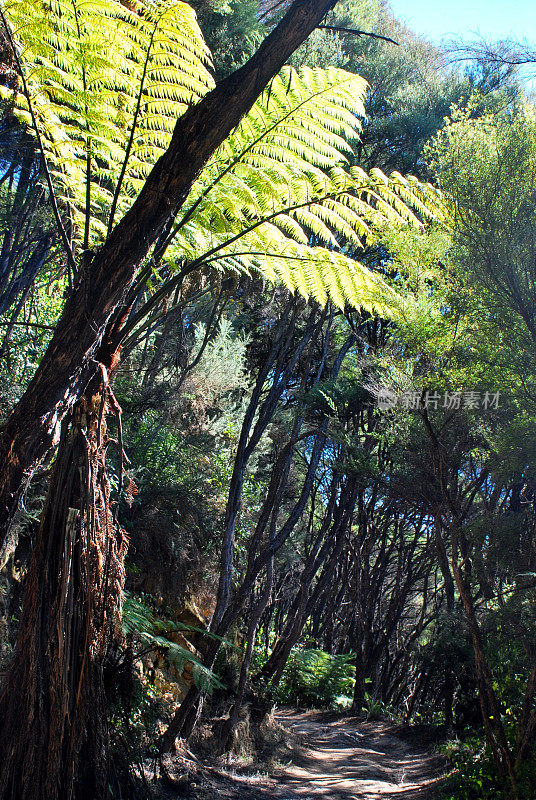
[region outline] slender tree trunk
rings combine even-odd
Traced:
[[[435,543],[437,556],[440,569],[444,582],[444,587],[446,602],[446,608],[449,621],[451,625],[455,608],[455,594],[454,581],[449,564],[446,546],[442,536],[440,519],[437,515],[434,523]],[[451,666],[446,662],[444,673],[443,696],[445,723],[449,727],[453,726],[454,718],[453,708],[455,684]]]
[[[365,659],[363,650],[364,636],[364,631],[358,626],[358,635],[356,638],[355,676],[355,682],[353,695],[352,710],[353,714],[361,714],[365,707],[366,703],[366,674]]]
[[[336,477],[332,484],[332,488],[321,528],[317,535],[315,543],[307,557],[299,581],[298,591],[293,599],[286,619],[284,628],[275,644],[269,657],[256,678],[271,679],[274,686],[278,684],[290,653],[300,636],[305,622],[306,607],[310,598],[314,578],[321,564],[325,562],[327,552],[326,548],[330,543],[330,539],[324,541],[333,517],[333,510],[340,481]]]
[[[454,701],[454,679],[452,671],[447,666],[444,673],[443,696],[445,723],[448,727],[452,727],[454,722],[454,711],[453,707]]]
[[[270,680],[273,686],[277,686],[280,680],[291,651],[294,646],[298,641],[305,623],[305,617],[304,619],[306,595],[305,597],[305,587],[300,589],[299,597],[295,601],[289,615],[289,619],[281,636],[278,640],[266,664],[265,664],[258,677]]]
[[[246,650],[242,661],[236,697],[230,713],[228,727],[224,739],[224,746],[229,749],[233,747],[235,732],[244,700],[251,661],[253,653],[258,626],[264,611],[270,599],[273,584],[274,558],[272,557],[268,565],[265,585],[257,604],[251,611],[246,638]]]
[[[126,536],[117,526],[110,509],[110,488],[106,473],[106,390],[84,397],[77,405],[70,420],[66,420],[27,580],[25,599],[14,657],[0,697],[0,800],[98,800],[105,795],[107,783],[107,731],[103,671],[109,645],[119,637]]]
[[[418,676],[408,702],[407,709],[404,718],[404,724],[410,724],[414,709],[419,696],[424,694],[430,680],[431,672],[430,670],[422,670]]]
[[[479,696],[485,731],[500,776],[509,780],[513,794],[514,799],[517,800],[518,794],[514,762],[501,719],[501,710],[493,686],[493,677],[485,653],[480,627],[478,622],[470,589],[464,577],[458,564],[453,564],[453,574],[466,614],[473,645],[473,650],[479,690]]]

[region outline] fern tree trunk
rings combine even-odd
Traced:
[[[100,390],[82,397],[64,428],[28,576],[25,600],[14,656],[0,699],[0,800],[99,800],[106,792],[107,731],[103,670],[108,647],[119,634],[126,537],[116,525],[110,509],[110,487],[106,472],[106,449],[105,392]]]

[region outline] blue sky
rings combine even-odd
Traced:
[[[427,35],[438,43],[444,35],[448,38],[457,35],[469,39],[474,38],[477,33],[487,38],[498,39],[513,37],[536,43],[536,0],[460,0],[398,0],[391,0],[391,5],[396,15],[403,18],[414,31]]]

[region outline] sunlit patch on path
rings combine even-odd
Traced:
[[[441,761],[421,746],[405,742],[401,730],[388,722],[362,722],[352,718],[337,718],[333,715],[314,712],[300,713],[292,711],[280,711],[276,720],[301,738],[303,751],[296,763],[281,769],[273,778],[271,789],[257,790],[259,798],[270,795],[278,800],[364,800],[379,800],[386,797],[395,800],[431,800],[441,777]]]

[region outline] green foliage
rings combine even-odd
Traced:
[[[277,691],[279,701],[292,705],[311,707],[328,707],[338,705],[346,706],[353,690],[354,678],[353,655],[331,655],[323,650],[294,648],[291,653]]]
[[[462,741],[456,740],[447,743],[442,750],[456,771],[455,775],[450,779],[443,796],[447,800],[482,800],[491,796],[499,798],[504,797],[499,788],[495,771],[486,756],[485,744],[480,735],[474,735]]]
[[[32,288],[31,301],[27,306],[26,317],[27,324],[20,322],[13,327],[10,340],[0,364],[0,417],[4,417],[19,398],[34,374],[50,340],[54,327],[62,308],[67,280],[61,277],[58,279],[54,269],[45,268]],[[8,312],[0,316],[0,330],[3,334],[8,328],[12,314]]]
[[[394,294],[380,278],[347,254],[374,242],[384,226],[409,224],[421,228],[421,220],[444,215],[440,197],[432,187],[394,173],[389,179],[378,169],[367,175],[361,168],[347,166],[352,142],[359,137],[366,84],[360,77],[339,69],[313,70],[305,67],[298,71],[287,67],[271,83],[248,114],[210,161],[192,190],[181,219],[177,220],[172,236],[176,239],[169,257],[191,260],[201,268],[209,265],[231,271],[260,274],[323,304],[329,299],[342,308],[347,304],[392,314]]]
[[[126,636],[135,636],[142,646],[144,652],[157,651],[164,654],[169,663],[181,672],[187,664],[191,665],[193,678],[196,685],[208,692],[216,686],[222,689],[222,685],[215,674],[204,666],[198,655],[192,650],[178,644],[171,638],[173,634],[193,632],[209,635],[206,631],[170,620],[153,611],[144,599],[136,598],[126,592],[123,608],[123,628]]]
[[[243,396],[249,390],[249,380],[246,370],[245,358],[248,339],[243,335],[235,331],[229,319],[223,318],[218,329],[203,351],[194,371],[185,387],[185,400],[193,404],[203,416],[208,417],[210,428],[213,434],[217,434],[216,428],[225,431],[238,414],[237,409]],[[201,350],[207,333],[205,324],[201,323],[196,327],[195,340],[192,358],[196,360],[196,353]],[[216,419],[222,418],[218,424]]]
[[[521,102],[505,111],[474,116],[480,99],[477,95],[465,110],[454,107],[445,129],[430,143],[427,156],[437,178],[452,203],[454,223],[450,261],[456,264],[457,286],[450,303],[460,319],[468,322],[466,340],[469,346],[464,365],[489,383],[499,385],[510,396],[515,415],[501,436],[499,447],[505,463],[518,462],[515,451],[526,464],[530,459],[527,437],[521,433],[529,426],[527,414],[533,413],[536,318],[536,277],[533,267],[536,257],[534,234],[534,212],[536,196],[536,119],[533,105]]]
[[[117,0],[40,0],[36,2],[12,0],[3,7],[18,47],[23,84],[14,98],[15,110],[19,119],[31,128],[36,126],[60,204],[71,211],[74,237],[85,240],[86,244],[104,236],[115,193],[119,199],[118,210],[123,212],[136,195],[155,160],[168,146],[176,117],[214,85],[209,72],[209,54],[191,8],[179,0],[121,3]],[[91,226],[90,237],[83,237],[87,223]]]
[[[198,362],[185,376],[174,361],[160,369],[147,399],[147,387],[133,385],[123,377],[118,383],[118,396],[128,415],[125,425],[130,444],[129,453],[135,469],[135,480],[142,487],[176,484],[192,494],[209,492],[211,503],[223,504],[232,462],[231,452],[239,433],[239,424],[249,392],[249,377],[246,373],[247,338],[235,329],[224,316],[218,329],[209,340]],[[206,333],[205,323],[200,321],[193,326],[190,363],[199,355]],[[170,335],[169,347],[178,346]]]
[[[253,53],[265,34],[265,27],[259,18],[259,0],[193,0],[192,5],[196,10],[203,33],[213,55],[216,79],[220,79],[241,66]]]
[[[454,771],[440,796],[442,800],[487,800],[491,797],[501,800],[510,800],[512,794],[499,779],[483,735],[479,732],[473,732],[462,740],[458,739],[447,742],[441,749],[451,765]],[[534,796],[534,788],[536,777],[536,768],[533,762],[528,761],[522,765],[517,776],[517,797],[521,800],[531,800]]]
[[[348,254],[375,239],[378,229],[388,224],[421,224],[411,207],[424,219],[441,213],[437,192],[397,173],[388,178],[376,169],[368,175],[357,167],[346,168],[352,143],[359,137],[366,83],[359,76],[334,68],[295,71],[288,66],[277,76],[208,164],[190,194],[184,212],[167,240],[174,243],[165,265],[170,269],[187,261],[199,268],[211,267],[248,273],[257,272],[323,304],[329,298],[342,308],[347,304],[392,314],[392,292],[381,279]],[[156,7],[140,3],[131,11],[115,0],[101,0],[97,3],[62,2],[58,7],[18,0],[7,10],[15,41],[21,42],[20,62],[26,90],[15,97],[20,118],[35,125],[61,204],[71,209],[75,235],[87,246],[103,236],[117,209],[124,210],[140,188],[152,163],[169,143],[174,122],[188,103],[193,103],[213,84],[206,68],[208,53],[190,8],[177,0],[162,0]]]
[[[526,266],[534,263],[535,254],[534,227],[534,212],[536,196],[536,119],[534,107],[526,104],[512,113],[490,114],[474,120],[471,105],[465,110],[454,108],[445,129],[435,138],[428,150],[428,157],[438,179],[453,203],[456,228],[457,256],[468,279],[473,285],[485,288],[488,301],[494,302],[496,313],[502,305],[506,317],[513,309],[533,336],[535,312],[533,303],[535,284],[534,271]]]

